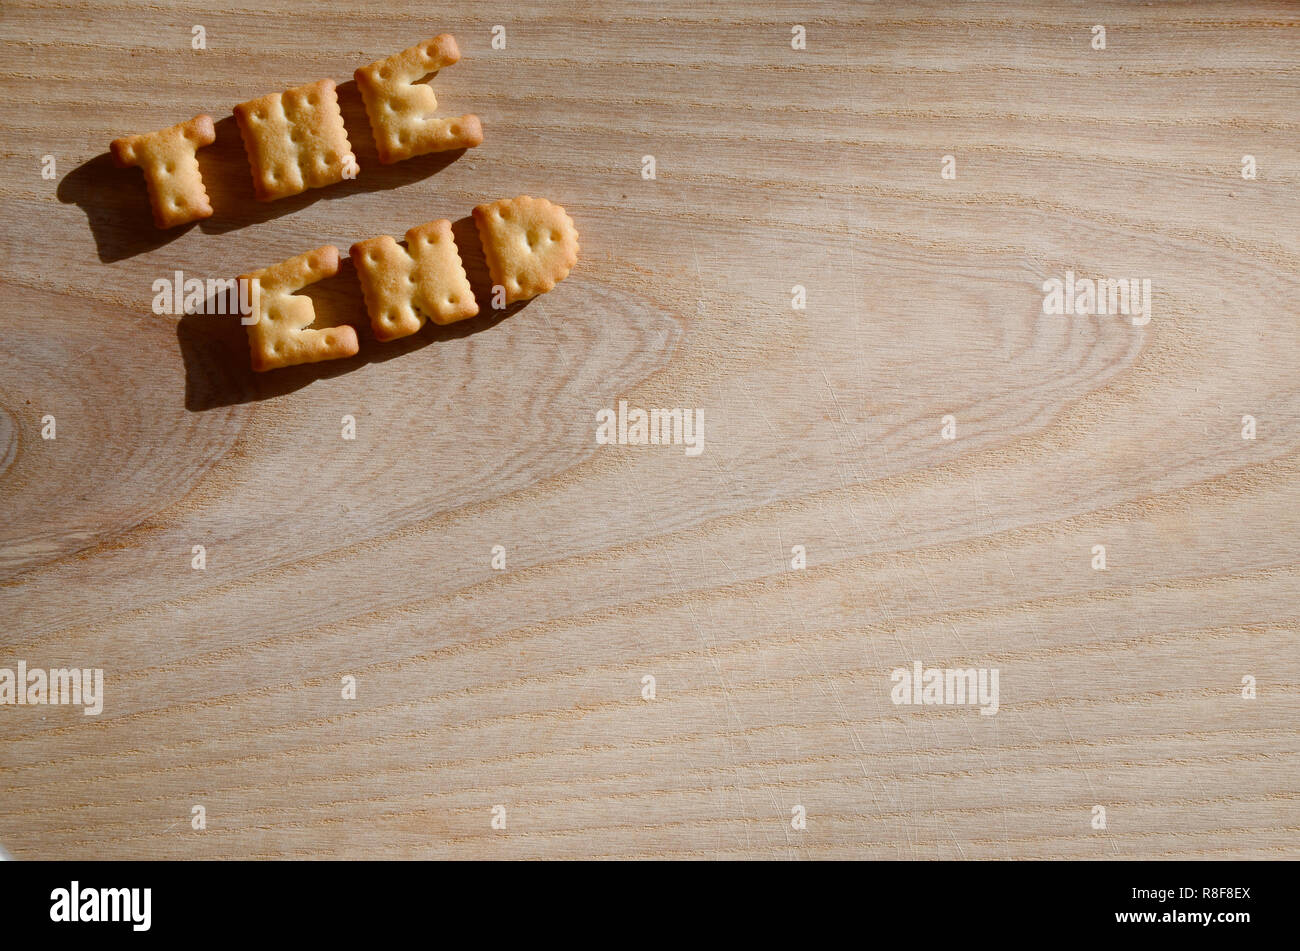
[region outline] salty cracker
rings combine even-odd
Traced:
[[[199,115],[187,121],[159,131],[115,139],[110,144],[110,152],[118,167],[140,166],[144,174],[155,224],[160,230],[210,217],[214,213],[201,177],[196,155],[197,149],[215,142],[215,127],[211,116]]]
[[[562,207],[544,199],[535,199],[527,195],[476,206],[473,211],[492,281],[505,289],[507,303],[514,303],[548,291],[568,275],[577,259],[579,248],[577,231],[572,220]]]
[[[240,277],[241,282],[254,281],[251,292],[253,322],[247,325],[253,371],[260,371],[351,356],[358,352],[359,346],[355,329],[349,325],[320,329],[309,329],[315,318],[313,303],[310,297],[294,293],[307,285],[336,274],[339,268],[338,248],[325,246]]]
[[[445,325],[478,315],[478,307],[456,246],[450,221],[441,219],[408,229],[405,237],[407,248],[403,249],[391,236],[385,235],[358,242],[351,247],[350,256],[359,276],[374,335],[383,342],[415,334],[429,318],[436,324]]]
[[[452,34],[442,34],[430,40],[356,70],[354,75],[368,115],[381,163],[389,164],[433,152],[480,146],[483,139],[481,123],[477,115],[469,114],[457,117],[432,118],[438,103],[432,87],[419,80],[459,61],[459,51]]]
[[[235,106],[234,112],[251,166],[256,198],[262,202],[298,194],[310,188],[327,186],[355,176],[359,170],[344,125],[333,80],[324,79],[279,93],[274,93]]]

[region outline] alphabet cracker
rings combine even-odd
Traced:
[[[155,132],[114,139],[109,146],[114,162],[120,167],[140,166],[144,174],[155,224],[160,230],[207,218],[214,213],[202,180],[196,156],[197,149],[215,142],[214,120],[208,115],[199,115],[183,123]]]
[[[438,102],[432,88],[419,80],[459,61],[458,47],[451,34],[442,34],[430,40],[356,70],[355,77],[369,118],[381,163],[389,164],[432,152],[474,147],[481,144],[483,137],[479,118],[472,114],[451,118],[432,118]]]
[[[507,304],[524,300],[550,290],[569,273],[577,259],[579,249],[577,228],[563,208],[545,199],[535,199],[525,195],[476,206],[472,212],[481,238],[490,274],[494,284],[504,286]]]
[[[448,324],[475,316],[479,310],[455,244],[450,221],[442,219],[411,228],[407,233],[405,250],[388,234],[352,244],[350,255],[360,279],[373,331],[378,340],[387,341],[414,334],[430,319],[437,324]]]
[[[322,187],[356,176],[358,169],[343,122],[333,80],[325,79],[279,93],[275,93],[235,106],[234,112],[251,166],[256,197],[263,202],[298,194],[310,188]]]
[[[358,352],[359,346],[355,329],[347,324],[326,329],[309,329],[315,318],[313,303],[309,297],[294,293],[307,285],[337,273],[339,268],[338,248],[325,246],[241,277],[240,281],[254,281],[251,296],[255,321],[247,326],[253,370],[260,371],[351,356]]]

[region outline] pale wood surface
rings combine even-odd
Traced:
[[[1298,621],[1300,13],[1292,3],[743,4],[279,2],[214,13],[206,3],[3,0],[0,310],[0,665],[104,667],[106,710],[96,719],[66,707],[0,707],[0,843],[17,857],[1295,857],[1300,818]],[[507,318],[364,349],[356,360],[252,378],[240,330],[216,319],[154,316],[150,283],[169,274],[227,277],[327,243],[347,245],[521,192],[563,203],[580,227],[583,255],[570,280]],[[258,206],[230,113],[237,102],[327,76],[344,83],[357,67],[445,30],[457,35],[464,59],[434,80],[443,111],[481,115],[486,143],[469,153],[378,167],[354,85],[343,85],[345,118],[363,170],[355,183]],[[223,122],[201,161],[218,216],[174,236],[153,231],[138,170],[114,171],[104,154],[111,137],[158,128],[206,111]],[[1150,277],[1156,290],[1153,322],[1043,316],[1041,282],[1072,267],[1080,276]],[[595,446],[593,415],[617,401],[704,410],[705,451]],[[913,663],[1000,669],[1001,712],[891,704],[889,670]],[[313,292],[327,319],[361,318],[354,275]],[[791,24],[807,26],[808,49],[790,49]],[[792,545],[807,546],[808,569],[789,570]],[[1107,25],[1107,50],[1089,48],[1092,24]],[[207,51],[190,49],[191,25],[207,28]],[[1107,546],[1108,571],[1091,570],[1093,545]],[[957,157],[958,179],[940,179],[942,155]],[[40,439],[42,415],[57,417],[57,440]],[[492,25],[507,26],[507,49],[490,49]],[[1242,155],[1257,156],[1259,178],[1242,180]],[[342,415],[356,416],[358,439],[340,439]],[[207,830],[190,829],[192,805],[206,806]],[[207,570],[190,569],[194,544],[207,546]],[[358,678],[357,700],[340,699],[344,674]],[[947,413],[958,418],[958,440],[939,438]],[[791,310],[794,284],[807,287],[807,311]],[[1258,418],[1258,439],[1240,438],[1244,414]],[[1243,676],[1257,677],[1259,699],[1241,699]],[[40,177],[44,154],[57,156],[57,180]],[[657,180],[640,177],[644,154],[657,157]]]

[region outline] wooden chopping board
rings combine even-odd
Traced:
[[[17,858],[474,857],[1010,858],[1295,857],[1300,818],[1298,611],[1300,16],[1290,3],[869,3],[481,2],[246,3],[227,15],[198,2],[3,2],[0,136],[0,667],[103,669],[103,713],[63,705],[0,705],[0,844]],[[362,326],[358,358],[254,376],[232,321],[153,313],[156,279],[228,277],[296,255],[448,217],[481,284],[482,256],[463,224],[474,204],[523,193],[562,203],[581,230],[582,259],[567,281],[519,311],[379,345]],[[356,181],[267,205],[256,204],[231,107],[324,76],[335,79],[361,172]],[[443,111],[481,115],[486,141],[473,151],[379,166],[351,72],[442,31],[456,34],[464,58],[433,80]],[[112,168],[107,142],[204,113],[218,119],[218,141],[199,156],[217,215],[178,233],[152,229],[139,171]],[[1151,319],[1043,314],[1044,281],[1077,277],[1150,280]],[[891,673],[915,665],[999,671],[999,707],[894,704]],[[627,407],[700,410],[703,446],[597,444],[597,413]],[[364,321],[354,274],[312,288],[321,322]]]

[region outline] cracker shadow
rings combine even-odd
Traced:
[[[84,212],[95,240],[101,262],[112,263],[163,247],[192,229],[195,223],[164,230],[154,225],[144,178],[138,168],[118,168],[106,151],[83,164],[61,178],[55,194],[65,204],[77,204]]]
[[[522,301],[495,312],[490,305],[492,285],[473,218],[465,217],[453,223],[453,231],[466,273],[480,308],[477,317],[444,326],[428,322],[418,333],[395,341],[379,342],[371,334],[360,281],[343,248],[339,274],[311,285],[298,292],[312,299],[316,313],[315,328],[348,323],[357,329],[359,352],[350,358],[296,366],[259,373],[251,369],[247,331],[238,318],[234,299],[228,294],[215,293],[206,299],[203,314],[185,314],[178,323],[177,336],[186,372],[185,404],[188,411],[197,412],[284,396],[320,380],[343,375],[371,363],[382,363],[440,342],[458,339],[488,330],[524,309],[532,301]]]
[[[64,204],[77,204],[85,212],[102,262],[112,263],[163,247],[197,225],[204,233],[223,234],[292,214],[315,203],[402,187],[442,171],[460,158],[466,149],[432,153],[390,165],[381,165],[361,96],[353,79],[337,86],[341,114],[360,170],[357,178],[267,203],[255,199],[251,171],[236,121],[231,114],[215,122],[215,143],[196,151],[200,169],[215,214],[210,218],[174,229],[160,230],[154,226],[142,173],[138,168],[118,169],[107,151],[80,165],[61,180],[56,195]]]

